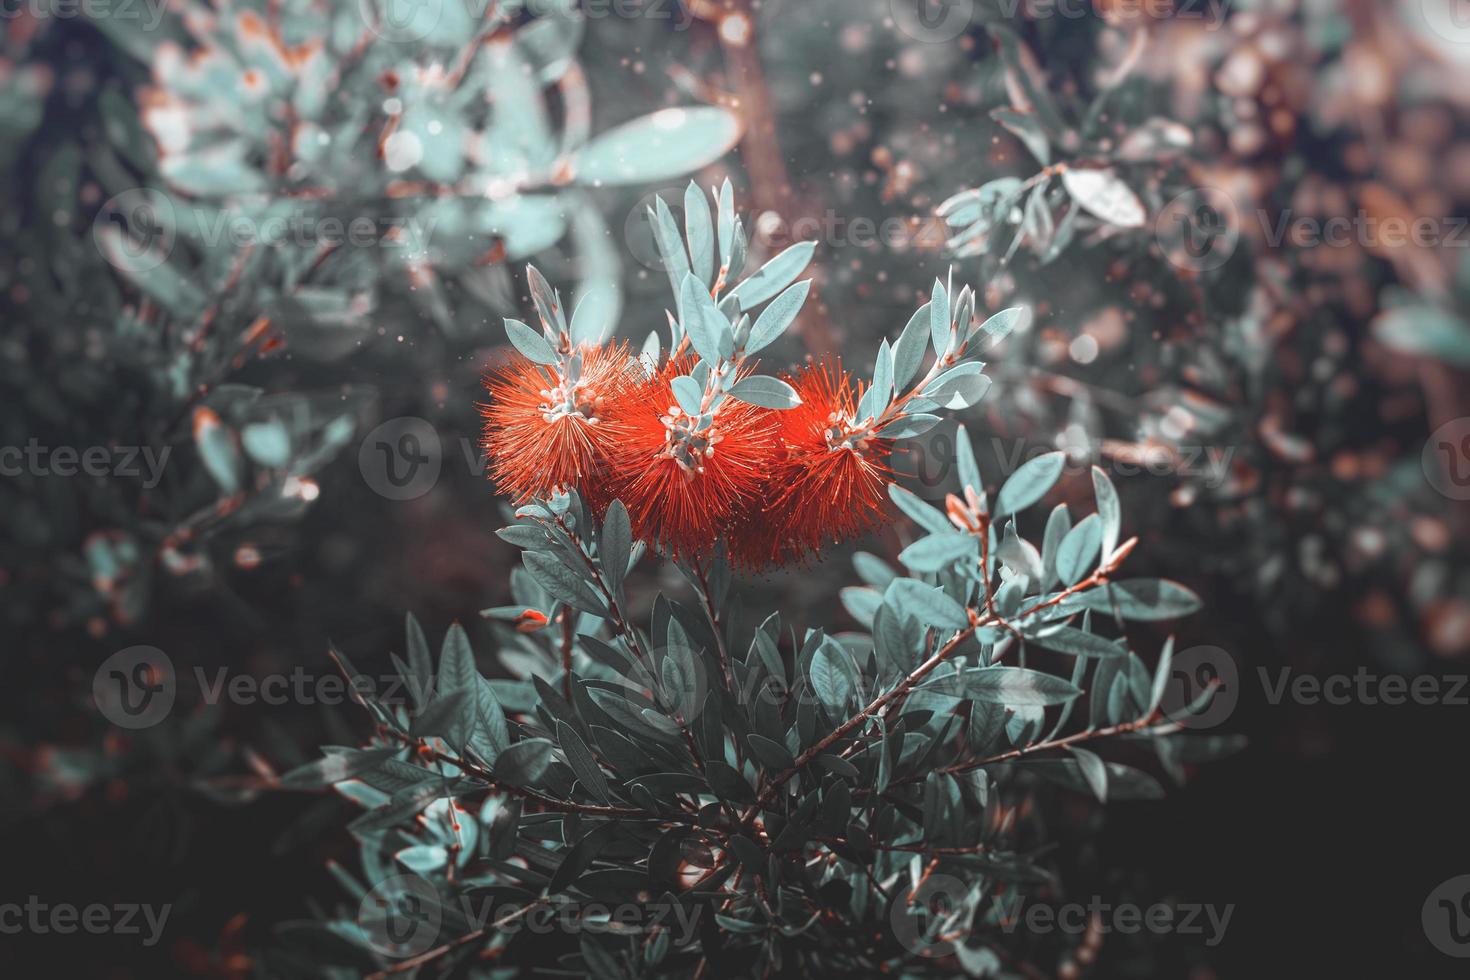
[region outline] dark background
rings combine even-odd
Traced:
[[[378,393],[358,433],[399,414],[429,418],[449,449],[440,483],[428,496],[399,504],[372,493],[357,466],[357,441],[319,474],[322,496],[299,523],[252,533],[268,560],[212,583],[168,585],[135,623],[96,630],[55,620],[63,575],[11,602],[0,691],[1,901],[173,903],[163,942],[151,950],[121,936],[0,937],[7,976],[237,976],[248,948],[269,942],[270,927],[340,899],[325,862],[356,860],[343,827],[353,808],[334,798],[271,793],[229,802],[256,754],[279,772],[368,727],[351,706],[224,706],[211,733],[190,743],[182,731],[199,698],[186,680],[171,722],[136,738],[113,730],[89,706],[92,672],[110,653],[141,642],[166,650],[180,670],[327,673],[330,641],[371,674],[388,672],[388,651],[402,648],[402,613],[417,613],[434,643],[453,619],[465,622],[487,671],[500,669],[478,610],[506,602],[514,551],[494,536],[503,504],[461,461],[460,439],[475,440],[479,375],[503,341],[496,330],[453,339],[408,318],[400,331],[330,365],[287,357],[248,368],[243,379],[280,391],[366,384]],[[1202,768],[1160,803],[1116,805],[1078,818],[1098,836],[1074,840],[1075,892],[1236,906],[1223,944],[1212,950],[1186,936],[1162,942],[1153,975],[1174,977],[1463,976],[1464,966],[1430,946],[1420,922],[1421,904],[1441,881],[1470,872],[1460,758],[1468,707],[1269,704],[1255,670],[1459,674],[1465,649],[1429,650],[1423,607],[1402,595],[1425,562],[1448,568],[1450,600],[1465,569],[1465,508],[1421,493],[1409,504],[1324,486],[1323,473],[1278,468],[1255,509],[1207,498],[1189,509],[1170,506],[1171,481],[1140,477],[1122,484],[1126,530],[1143,538],[1129,571],[1178,578],[1202,594],[1206,610],[1181,627],[1181,642],[1226,648],[1242,668],[1238,706],[1218,731],[1248,735],[1246,751]],[[771,201],[748,181],[749,145],[700,178],[735,178],[742,206],[874,216],[922,214],[941,199],[1017,163],[1016,151],[998,165],[989,155],[998,133],[986,111],[1005,102],[986,46],[915,54],[883,34],[881,11],[817,3],[761,37],[777,134],[794,193]],[[1298,433],[1327,456],[1343,444],[1379,447],[1414,466],[1434,414],[1405,369],[1371,342],[1371,313],[1327,288],[1322,308],[1348,350],[1339,365],[1367,394],[1302,421]],[[950,266],[938,251],[889,252],[830,240],[819,251],[829,346],[857,356],[901,328],[930,280]],[[50,64],[65,80],[45,101],[45,126],[14,154],[6,232],[42,221],[42,212],[15,189],[33,182],[48,147],[95,124],[95,93],[137,78],[88,24],[71,20],[6,57]],[[717,75],[723,63],[709,24],[672,36],[657,25],[600,21],[583,45],[601,129],[669,100],[671,66]],[[1256,270],[1244,268],[1190,310],[1177,297],[1130,320],[1130,342],[1072,373],[1116,390],[1144,391],[1155,346],[1184,359],[1238,309]],[[1355,528],[1407,525],[1431,512],[1452,534],[1431,556],[1399,551],[1326,585],[1301,575],[1263,585],[1266,557],[1294,558],[1307,539],[1344,547]],[[1084,250],[1058,267],[1013,271],[1023,298],[1048,300],[1047,328],[1068,334],[1106,305],[1127,304],[1126,286],[1107,276],[1117,257]],[[748,605],[778,608],[802,624],[844,617],[833,597],[852,577],[845,553],[813,570],[750,582]],[[48,376],[75,358],[83,325],[37,321],[17,298],[8,274],[4,326],[8,362]],[[965,420],[975,430],[1046,446],[1066,409],[1019,410],[1016,380]],[[624,335],[636,342],[659,320],[666,284],[628,260]],[[1348,136],[1305,132],[1263,167],[1302,157],[1331,172]],[[1091,20],[1059,36],[1028,31],[1063,77],[1070,52],[1092,51],[1098,26]],[[1281,497],[1292,485],[1338,495],[1329,520],[1288,515]],[[880,150],[918,162],[917,191],[889,195]],[[615,234],[645,188],[597,194]],[[1402,284],[1398,267],[1370,255],[1360,269],[1371,290]],[[1095,976],[1136,974],[1126,944],[1107,944]],[[677,577],[649,565],[637,593],[643,603]],[[1309,356],[1319,337],[1304,329],[1280,357]],[[1396,612],[1391,622],[1365,617],[1364,604],[1384,599]],[[1244,424],[1230,443],[1251,454],[1259,432]],[[14,591],[31,570],[7,567],[0,585]],[[960,262],[956,278],[989,281],[985,268]],[[1022,378],[1035,350],[1014,350],[1011,368]],[[649,68],[630,77],[625,51],[639,50]],[[1057,498],[1086,501],[1086,487],[1068,481]],[[874,35],[859,47],[842,40],[855,24]],[[1252,391],[1242,415],[1282,394]],[[892,556],[899,540],[891,535],[865,546]],[[800,84],[814,70],[827,76],[816,94]],[[805,352],[794,342],[777,354],[794,363]],[[89,776],[65,790],[73,765]],[[89,422],[106,433],[106,410]]]

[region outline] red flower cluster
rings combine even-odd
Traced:
[[[757,507],[748,510],[730,549],[739,564],[756,568],[801,560],[825,547],[873,531],[883,525],[891,469],[886,464],[893,450],[893,440],[879,439],[855,424],[855,407],[861,395],[838,361],[810,364],[786,379],[802,398],[799,407],[774,413],[779,426],[780,451],[766,477],[767,492]]]
[[[499,488],[520,503],[573,487],[599,512],[617,498],[628,508],[635,534],[677,557],[697,558],[710,553],[723,537],[734,563],[751,570],[805,560],[824,547],[875,529],[883,524],[893,441],[877,438],[853,416],[860,392],[837,361],[809,364],[786,379],[802,399],[795,409],[777,410],[749,405],[727,394],[707,399],[700,416],[681,410],[672,383],[694,366],[694,359],[680,355],[655,371],[622,348],[586,347],[573,354],[579,358],[571,377],[517,355],[486,381],[493,401],[482,409],[490,474]]]
[[[492,400],[481,408],[489,473],[499,489],[520,504],[534,498],[545,498],[560,489],[578,488],[595,506],[604,506],[614,498],[606,494],[606,481],[599,478],[621,436],[611,414],[628,402],[642,375],[624,345],[608,347],[583,345],[559,367],[538,365],[518,353],[486,382]]]

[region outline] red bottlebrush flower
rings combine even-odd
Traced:
[[[772,491],[761,507],[748,512],[732,549],[736,562],[754,569],[803,559],[832,544],[876,530],[885,523],[887,490],[892,472],[887,463],[893,449],[893,440],[874,437],[853,417],[861,394],[837,361],[810,364],[786,379],[802,398],[800,406],[776,413],[782,450],[780,461],[768,478]]]
[[[485,381],[492,401],[480,407],[484,423],[483,444],[489,463],[489,474],[500,490],[518,503],[549,496],[556,489],[577,488],[594,507],[608,502],[606,472],[611,448],[620,440],[616,424],[610,423],[606,413],[633,387],[638,377],[638,367],[623,345],[604,347],[583,345],[553,366],[538,365],[518,354]]]
[[[629,510],[636,536],[655,542],[675,557],[696,557],[707,554],[739,513],[757,504],[779,453],[776,412],[747,404],[727,396],[717,407],[712,422],[705,428],[678,407],[671,384],[694,364],[691,358],[678,358],[622,400],[617,417],[619,439],[614,458],[616,493]]]

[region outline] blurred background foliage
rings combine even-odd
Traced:
[[[256,796],[264,774],[306,761],[320,741],[350,742],[350,707],[204,705],[193,670],[326,675],[329,636],[366,668],[385,667],[407,609],[439,628],[458,617],[491,648],[479,610],[509,601],[513,550],[494,536],[502,508],[483,481],[476,432],[481,373],[505,351],[501,317],[529,315],[524,266],[532,258],[560,289],[596,302],[632,343],[663,324],[667,285],[642,213],[656,192],[677,212],[685,180],[732,180],[751,223],[751,267],[798,239],[818,240],[814,298],[773,359],[875,349],[953,264],[990,310],[1026,303],[1036,316],[994,359],[995,389],[967,418],[986,478],[998,485],[1019,453],[1062,447],[1113,472],[1148,569],[1190,583],[1207,601],[1184,640],[1225,646],[1242,669],[1446,671],[1470,654],[1466,507],[1441,488],[1429,434],[1470,414],[1470,235],[1429,243],[1311,244],[1299,219],[1431,220],[1453,230],[1470,201],[1470,142],[1464,81],[1470,38],[1432,3],[1266,0],[1168,5],[973,2],[966,29],[938,43],[885,0],[697,0],[612,4],[427,4],[433,23],[385,19],[375,3],[11,4],[0,24],[0,445],[167,449],[161,479],[11,474],[0,481],[0,610],[7,632],[0,775],[8,837],[45,844],[5,860],[18,886],[177,903],[167,942],[111,976],[242,975],[248,940],[332,891],[322,862],[345,855],[340,801]],[[1252,732],[1254,749],[1157,819],[1205,821],[1217,845],[1248,831],[1220,816],[1244,784],[1300,793],[1437,741],[1442,718],[1366,732],[1360,713],[1267,707],[1248,689],[1229,729]],[[173,719],[142,734],[116,731],[90,705],[92,673],[110,653],[143,642],[167,651],[182,677]],[[1077,849],[1095,878],[1180,887],[1192,873],[1233,897],[1232,845],[1213,856],[1149,848],[1146,829]],[[443,471],[430,492],[402,501],[377,493],[361,450],[378,424],[410,415],[439,435]],[[747,607],[778,608],[794,623],[837,622],[851,563],[840,553],[820,565],[747,582]],[[923,497],[939,498],[953,482],[953,429],[943,426],[913,443],[899,462]],[[1212,203],[1220,263],[1180,254],[1166,217]],[[119,962],[113,940],[88,939],[65,952],[83,963]],[[1363,800],[1335,789],[1307,804],[1302,825]],[[865,546],[891,557],[907,540],[902,527]],[[1083,466],[1062,482],[1062,498],[1089,492]],[[1279,843],[1244,867],[1268,867],[1294,853]],[[650,566],[659,588],[682,589],[675,572]],[[364,247],[341,239],[362,218]]]

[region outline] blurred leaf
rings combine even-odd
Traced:
[[[739,125],[734,115],[719,107],[666,108],[596,136],[571,159],[576,181],[585,185],[650,184],[692,172],[718,159],[734,146],[739,137]]]

